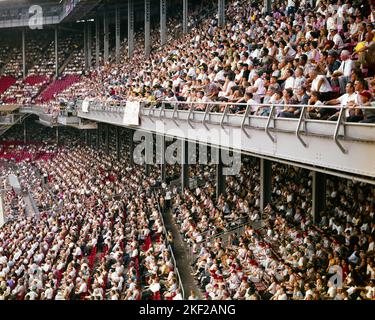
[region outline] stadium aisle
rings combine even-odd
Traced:
[[[192,274],[191,262],[187,253],[187,248],[182,238],[177,225],[173,221],[171,210],[167,210],[163,216],[165,224],[167,230],[171,231],[173,236],[173,250],[181,278],[183,285],[184,283],[185,296],[188,297],[191,291],[195,292],[199,299],[203,299],[202,293],[198,287],[196,282]]]

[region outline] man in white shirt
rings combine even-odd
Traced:
[[[332,40],[334,43],[334,49],[339,50],[340,50],[344,47],[344,43],[343,40],[339,34],[338,35],[337,28],[332,28],[334,29],[331,29],[329,34],[327,38],[328,40]]]
[[[332,80],[334,81],[337,79],[339,83],[340,89],[340,93],[344,93],[345,91],[345,87],[350,78],[354,64],[353,60],[350,59],[350,55],[349,51],[345,50],[343,50],[340,55],[340,58],[342,61],[338,70],[334,71],[332,75]]]
[[[316,69],[312,69],[309,74],[309,75],[312,80],[311,87],[311,91],[315,91],[319,93],[319,97],[321,101],[325,101],[330,100],[332,89],[332,88],[327,78],[323,75],[319,75]]]
[[[258,102],[259,103],[261,98],[266,92],[265,86],[264,85],[264,81],[260,76],[258,73],[255,73],[253,78],[254,82],[253,86],[249,88],[249,91],[253,93],[254,95],[254,100]]]
[[[355,104],[357,100],[357,94],[355,91],[354,84],[350,81],[346,86],[346,93],[342,95],[336,99],[333,99],[325,102],[326,105],[339,105],[342,107],[348,107]],[[337,120],[340,110],[338,110],[334,115],[330,117],[330,120]],[[348,117],[350,116],[350,109],[346,108],[345,112],[345,116]]]

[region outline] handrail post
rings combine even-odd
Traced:
[[[177,126],[179,126],[178,122],[176,120],[175,114],[177,113],[178,115],[178,104],[177,102],[174,106],[172,117],[172,119]]]
[[[207,116],[209,113],[210,109],[211,109],[209,104],[207,104],[205,110],[204,116],[202,122],[202,124],[207,128],[205,129],[210,130],[208,126],[206,124],[206,120]]]
[[[223,115],[221,119],[220,125],[224,130],[224,119],[227,114],[228,110],[228,104],[226,104],[225,107]]]
[[[303,106],[301,112],[297,127],[296,131],[296,135],[297,137],[300,141],[304,147],[307,147],[307,143],[303,140],[300,134],[300,129],[301,125],[305,118],[305,106]]]
[[[150,106],[149,112],[148,114],[148,118],[153,122],[155,121],[152,119],[154,116],[154,107],[156,106]]]
[[[266,134],[269,136],[273,143],[274,141],[275,143],[275,139],[276,140],[274,136],[273,137],[269,131],[269,126],[272,119],[274,119],[274,116],[275,106],[273,105],[272,104],[270,112],[265,129]]]
[[[159,117],[160,119],[163,112],[164,115],[164,119],[165,117],[165,104],[166,103],[162,102],[161,109],[160,110]]]
[[[241,130],[245,132],[245,133],[249,138],[249,136],[248,132],[244,129],[245,122],[247,118],[249,115],[251,106],[249,105],[247,105],[246,108],[241,124]]]
[[[191,120],[190,117],[191,119],[191,114],[192,114],[195,108],[195,106],[196,105],[192,104],[189,110],[188,118],[187,121],[189,125],[193,128],[195,127],[191,124]]]
[[[335,142],[342,152],[345,154],[347,153],[347,150],[346,150],[338,139],[339,130],[342,123],[343,117],[345,114],[345,109],[342,107],[341,106],[336,126],[333,138]]]

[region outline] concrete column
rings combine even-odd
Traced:
[[[161,180],[162,182],[166,182],[166,164],[165,161],[162,165],[161,163]]]
[[[264,209],[267,205],[267,204],[271,202],[272,179],[272,168],[270,160],[260,159],[260,211],[262,214]]]
[[[225,26],[225,0],[218,0],[218,25],[221,29],[222,28]]]
[[[59,128],[60,127],[56,126],[56,142],[57,146],[59,143]]]
[[[130,59],[133,55],[134,51],[134,9],[133,0],[128,0],[128,56]]]
[[[117,126],[116,129],[116,156],[118,161],[120,161],[121,155],[121,142],[120,127]]]
[[[87,43],[88,45],[87,36],[87,21],[86,23],[85,21],[83,30],[84,32],[84,59],[85,69],[88,69],[88,56]]]
[[[181,192],[183,192],[185,188],[189,188],[189,169],[188,158],[189,160],[188,153],[188,141],[186,140],[181,140],[182,145],[181,174]]]
[[[156,135],[156,145],[158,150],[156,150],[156,156],[157,162],[160,166],[161,174],[161,181],[164,182],[166,181],[166,162],[165,157],[166,147],[165,136],[163,135]]]
[[[115,27],[116,45],[116,63],[119,63],[120,61],[120,55],[121,37],[120,16],[120,10],[118,6],[119,5],[116,5],[115,14]]]
[[[315,223],[319,223],[321,214],[325,209],[326,207],[326,175],[323,173],[318,172],[314,171],[313,173],[312,180],[312,212],[313,222]]]
[[[266,11],[265,9],[266,14],[271,14],[271,6],[272,0],[264,0],[264,4]]]
[[[27,139],[27,129],[26,120],[28,119],[24,119],[24,129],[23,127],[24,131],[24,142],[26,145]]]
[[[59,68],[58,61],[58,29],[57,24],[54,29],[54,36],[55,40],[54,42],[55,46],[54,51],[55,49],[55,73],[56,79],[58,76],[58,72]]]
[[[145,0],[145,19],[144,17],[145,23],[145,28],[144,26],[145,32],[145,58],[148,59],[149,59],[150,54],[151,50],[150,35],[150,20],[151,15],[150,0]]]
[[[88,68],[91,68],[92,64],[92,47],[91,49],[92,43],[92,27],[90,22],[86,22],[87,24],[87,52]]]
[[[134,145],[133,134],[134,134],[133,130],[130,129],[128,132],[129,142],[129,152],[130,150],[129,158],[130,164],[133,165],[134,163]]]
[[[22,29],[22,60],[23,74],[23,78],[26,78],[26,46],[25,41],[26,43],[25,36],[25,29]]]
[[[184,34],[188,33],[188,0],[183,0],[183,32]]]
[[[99,123],[98,122],[97,126],[96,141],[96,145],[98,151],[101,147],[101,124]]]
[[[166,0],[160,0],[160,28],[161,42],[161,46],[163,46],[166,44],[167,40],[167,27],[166,23],[167,17],[167,5]]]
[[[150,174],[150,165],[146,163],[145,164],[145,175],[147,178]]]
[[[223,174],[223,164],[222,162],[220,149],[216,149],[218,154],[218,164],[216,164],[216,197],[219,198],[219,196],[225,192],[225,177]]]
[[[109,155],[110,151],[109,140],[109,124],[105,124],[105,150],[107,155]]]
[[[98,15],[95,20],[95,51],[96,59],[95,57],[96,62],[96,66],[97,68],[99,67],[100,51],[100,21]]]
[[[107,14],[105,11],[103,16],[104,32],[104,61],[107,62],[108,62],[109,56],[109,30],[108,23],[109,23]]]

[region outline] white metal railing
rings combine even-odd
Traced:
[[[283,120],[296,122],[296,126],[293,132],[304,147],[308,147],[302,137],[302,133],[308,135],[307,130],[302,128],[304,123],[311,122],[330,124],[335,125],[333,133],[331,135],[332,138],[343,153],[347,152],[339,140],[340,130],[349,124],[365,127],[375,127],[375,123],[354,123],[345,121],[345,111],[357,109],[366,110],[375,110],[374,107],[361,106],[354,108],[343,106],[322,105],[316,106],[312,105],[278,104],[253,104],[229,102],[210,102],[206,103],[200,102],[168,101],[151,102],[140,101],[141,104],[140,115],[147,117],[152,121],[156,118],[161,120],[168,119],[172,119],[177,125],[177,120],[185,120],[193,127],[193,122],[200,122],[208,129],[207,125],[211,123],[210,118],[214,115],[219,118],[219,124],[223,129],[227,126],[238,126],[248,136],[246,128],[261,129],[265,130],[268,137],[274,142],[275,139],[271,132],[279,129],[275,128],[275,121]],[[126,105],[126,101],[102,101],[96,100],[89,103],[89,111],[117,113],[122,114]],[[319,110],[324,108],[338,111],[337,120],[330,120],[310,119],[307,112],[308,108]],[[292,118],[286,117],[280,117],[280,111],[286,107],[302,109],[298,116]],[[269,114],[265,116],[253,114],[251,110],[255,107],[259,109],[269,109]],[[253,125],[252,119],[262,119],[266,122],[262,125]],[[242,106],[243,110],[239,112],[235,112],[230,108],[233,106]],[[217,107],[221,107],[222,110],[216,111],[212,110]],[[80,108],[80,100],[76,106]],[[237,121],[229,121],[234,119]],[[345,129],[343,134],[345,137]]]

